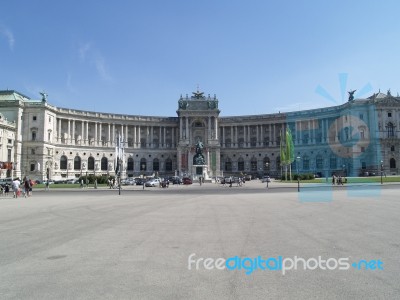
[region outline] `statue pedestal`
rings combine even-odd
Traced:
[[[209,179],[208,174],[208,166],[206,165],[192,165],[192,168],[193,180],[197,180],[200,178],[198,177],[202,177],[206,180]]]

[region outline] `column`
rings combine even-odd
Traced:
[[[235,144],[236,146],[234,147],[238,148],[238,128],[237,124],[234,128],[235,132]]]
[[[97,146],[98,144],[98,134],[97,130],[98,124],[97,122],[94,122],[95,133],[94,136],[94,146]]]
[[[159,147],[162,148],[163,147],[162,138],[162,126],[159,126]]]
[[[211,139],[211,118],[209,115],[208,120],[208,130],[207,131],[208,135],[208,139]]]
[[[125,126],[125,141],[126,143],[124,145],[125,148],[129,147],[128,142],[129,128],[127,123]]]
[[[299,140],[299,144],[303,144],[303,139],[302,124],[300,120],[298,123]]]
[[[70,144],[71,140],[71,121],[72,120],[68,119],[68,133],[67,144]]]
[[[172,148],[175,147],[175,127],[171,127],[171,143],[173,143],[169,146]]]
[[[179,127],[180,125],[179,131],[180,129],[179,134],[179,139],[182,140],[183,128],[183,123],[182,116],[179,120],[180,122]]]
[[[234,143],[234,126],[231,126],[231,146],[229,147],[233,147]]]
[[[272,124],[272,141],[273,145],[276,145],[276,128],[275,124],[276,123]]]
[[[264,145],[263,140],[263,131],[264,133],[263,125],[260,125],[260,144],[263,148]]]
[[[111,125],[112,124],[108,123],[108,135],[107,146],[111,146]]]
[[[222,126],[222,147],[226,148],[224,147],[226,147],[225,142],[225,126]]]
[[[246,125],[243,125],[243,147],[246,147]]]
[[[103,146],[102,135],[103,126],[100,125],[103,123],[99,123],[99,146]]]
[[[81,121],[81,136],[80,145],[83,145],[84,143],[84,121]]]
[[[133,127],[133,148],[137,148],[137,128],[135,124]]]
[[[115,123],[113,123],[112,126],[112,131],[111,142],[112,144],[110,145],[115,146]]]
[[[190,118],[186,117],[186,129],[185,134],[186,140],[189,140],[189,119]]]
[[[71,142],[73,144],[75,144],[75,119],[73,119],[72,122],[72,127]]]
[[[215,129],[215,137],[214,137],[217,141],[218,139],[218,118],[216,117],[214,117],[214,121],[215,125],[214,123]]]
[[[273,146],[271,145],[273,145],[272,136],[272,124],[270,124],[272,123],[268,124],[269,130],[269,145]]]
[[[61,122],[61,118],[58,118],[58,141],[59,143],[61,142],[62,132],[61,134],[62,129]]]
[[[141,129],[140,125],[136,126],[138,127],[138,134],[137,139],[139,149],[141,146]]]
[[[166,131],[167,127],[164,126],[163,129],[163,148],[167,147],[166,146]]]
[[[153,139],[154,140],[153,136],[153,132],[154,132],[153,126],[150,126],[150,132],[151,130],[150,135],[150,141],[149,145],[151,149],[152,148],[154,147]]]
[[[336,124],[335,129],[335,142],[338,142],[338,123],[339,119],[336,119],[335,126]]]
[[[89,145],[89,137],[88,133],[89,129],[89,123],[90,122],[86,121],[86,132],[85,139],[86,137],[85,142],[86,143],[84,144]]]

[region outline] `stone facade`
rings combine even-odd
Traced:
[[[393,97],[389,92],[375,94],[366,99],[355,99],[338,106],[295,112],[247,116],[220,117],[219,99],[196,91],[193,96],[179,97],[177,108],[177,117],[159,117],[101,113],[56,107],[47,102],[46,96],[41,100],[33,100],[15,91],[0,91],[0,113],[1,161],[10,161],[14,167],[12,176],[29,176],[34,179],[44,179],[48,175],[53,179],[76,178],[85,174],[114,175],[117,138],[121,137],[124,147],[123,174],[128,176],[159,175],[203,176],[208,177],[245,174],[280,176],[283,168],[280,162],[280,136],[289,128],[293,135],[295,158],[291,165],[292,172],[311,173],[326,176],[336,173],[355,176],[383,171],[387,174],[398,174],[399,151],[400,97]],[[204,145],[205,166],[194,166],[195,144],[200,140]],[[3,171],[1,177],[8,176]]]

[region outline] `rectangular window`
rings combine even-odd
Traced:
[[[365,152],[365,147],[361,147],[361,152]]]
[[[32,132],[32,141],[35,141],[36,139],[36,132]]]
[[[32,163],[30,165],[30,171],[35,171],[35,165],[36,164]]]
[[[8,139],[8,144],[12,144],[12,139]]]
[[[33,121],[36,121],[37,119],[37,117],[35,116],[33,116]]]
[[[8,149],[7,158],[10,163],[12,160],[12,150],[10,149]]]
[[[363,119],[363,114],[360,114],[359,117],[362,121]]]
[[[362,169],[366,169],[366,162],[362,162]]]
[[[392,117],[392,113],[390,112],[388,112],[388,117]]]
[[[35,149],[33,148],[31,148],[31,154],[34,155],[35,153]]]

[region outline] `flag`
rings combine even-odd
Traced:
[[[285,156],[287,164],[291,164],[294,160],[294,146],[292,136],[290,129],[291,128],[287,128],[286,133],[286,151],[285,151],[286,156]]]
[[[280,133],[280,159],[281,165],[287,164],[286,163],[286,159],[285,146],[284,148],[283,143],[284,137],[282,135],[282,130]]]

